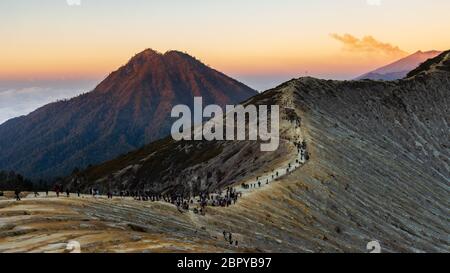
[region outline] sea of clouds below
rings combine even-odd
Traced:
[[[14,89],[0,90],[0,124],[12,118],[28,114],[40,107],[55,101],[72,97],[83,92],[77,89],[60,89],[36,87],[26,87],[28,88]]]
[[[46,81],[35,81],[1,81],[0,88],[0,125],[9,119],[28,114],[45,105],[59,100],[71,98],[88,91],[92,90],[99,81],[96,77],[95,79],[58,80]]]

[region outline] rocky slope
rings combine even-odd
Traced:
[[[258,105],[281,105],[280,114],[280,147],[274,152],[261,152],[260,145],[262,141],[174,141],[171,136],[148,145],[138,150],[74,174],[66,179],[67,186],[72,189],[79,189],[87,193],[92,187],[103,191],[148,191],[156,194],[179,193],[197,194],[206,191],[213,192],[230,185],[238,183],[261,176],[288,162],[295,163],[298,153],[297,143],[301,142],[303,138],[299,129],[301,121],[296,112],[282,94],[271,92],[269,97],[267,94],[258,95],[243,103],[243,105],[251,104]]]
[[[159,202],[146,202],[127,199],[56,198],[28,199],[19,204],[6,200],[0,201],[0,251],[63,251],[67,240],[79,240],[84,252],[136,252],[154,251],[173,252],[223,251],[236,252],[367,252],[366,246],[369,241],[376,240],[380,243],[382,252],[450,252],[449,233],[450,160],[449,137],[450,81],[449,64],[450,52],[445,52],[405,79],[391,82],[359,81],[329,81],[307,78],[292,80],[259,96],[260,100],[275,98],[281,105],[292,107],[301,121],[299,129],[292,131],[289,118],[285,119],[284,135],[287,145],[291,141],[288,135],[294,132],[308,143],[310,158],[307,162],[281,178],[244,194],[237,204],[227,208],[208,206],[206,216],[190,212],[180,213],[174,206]],[[283,164],[274,160],[278,154],[267,154],[267,159],[259,167],[271,169]],[[223,231],[231,232],[240,245],[231,247],[223,238]],[[223,154],[222,150],[214,156],[198,162],[202,167]],[[229,172],[239,167],[239,161],[227,167]],[[248,179],[253,180],[258,171],[249,171]],[[253,157],[242,154],[239,158],[244,161]],[[242,182],[238,179],[222,182],[228,184]]]
[[[47,105],[26,116],[13,119],[0,126],[0,169],[17,171],[30,178],[51,177],[69,174],[76,167],[82,168],[111,159],[121,154],[138,148],[152,141],[167,136],[170,132],[170,127],[173,121],[169,118],[172,106],[179,104],[193,105],[193,96],[202,96],[205,104],[235,104],[257,94],[257,92],[217,71],[206,66],[189,55],[176,51],[170,51],[163,54],[148,49],[135,56],[125,65],[111,74],[91,92],[67,101],[61,101]]]

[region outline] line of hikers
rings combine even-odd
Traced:
[[[244,189],[261,188],[262,186],[262,182],[260,181],[260,177],[258,177],[257,176],[256,181],[257,182],[248,184],[246,183],[242,183],[241,186]],[[266,185],[269,183],[269,179],[265,179]],[[274,175],[272,175],[272,179],[274,179]],[[276,175],[278,178],[278,171]]]
[[[252,189],[261,188],[264,181],[266,185],[271,181],[275,180],[280,177],[280,173],[278,171],[272,170],[271,179],[269,182],[269,178],[261,179],[261,177],[256,177],[256,182],[254,183],[242,183],[241,186],[244,189]],[[309,155],[306,149],[307,145],[305,141],[301,141],[303,142],[294,142],[294,144],[297,148],[298,154],[300,156],[300,161],[298,158],[294,163],[299,164],[301,159],[302,162],[309,160]],[[289,163],[287,168],[286,169],[286,174],[292,171],[292,163]]]

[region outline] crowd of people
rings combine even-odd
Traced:
[[[175,205],[180,212],[189,211],[191,208],[194,213],[204,215],[206,214],[206,209],[208,206],[217,207],[228,207],[234,204],[238,201],[238,198],[242,196],[242,193],[231,187],[229,187],[224,191],[219,191],[214,193],[204,192],[201,193],[197,196],[192,196],[189,194],[155,195],[145,191],[141,192],[120,192],[119,197],[131,197],[135,200],[140,201],[149,201],[156,202],[161,201]]]
[[[309,154],[307,150],[307,145],[306,141],[301,141],[303,142],[295,142],[294,144],[296,145],[298,153],[300,154],[300,159],[303,161],[308,161],[309,159]]]
[[[138,201],[146,201],[157,202],[161,201],[175,205],[180,212],[189,211],[191,208],[194,213],[204,215],[206,214],[206,209],[208,206],[217,207],[228,207],[237,203],[239,197],[242,197],[242,192],[233,187],[227,187],[225,191],[220,190],[214,193],[207,192],[203,192],[196,196],[192,196],[189,194],[155,194],[149,191],[118,191],[120,192],[107,191],[106,195],[108,199],[113,199],[114,195],[121,198],[130,197]],[[265,184],[269,184],[269,179],[272,181],[280,177],[279,172],[272,170],[271,177],[269,176],[263,178],[257,177],[255,183],[243,183],[239,186],[244,190],[260,188]],[[295,163],[299,164],[300,159],[303,163],[309,159],[306,142],[302,141],[303,142],[294,142],[298,152],[299,157]],[[66,197],[70,197],[70,189],[68,188],[64,189],[62,184],[55,184],[53,189],[57,197],[65,191]],[[90,195],[95,198],[101,195],[100,189],[92,188],[89,191]],[[15,194],[16,201],[20,201],[20,191],[16,189]],[[289,173],[292,169],[292,163],[289,163],[285,173]],[[34,193],[35,197],[39,197],[39,193],[36,190]],[[79,188],[76,193],[79,198],[81,195]],[[46,190],[46,196],[48,197],[50,191]]]
[[[233,187],[227,187],[225,191],[220,190],[216,192],[203,192],[194,197],[189,194],[155,194],[149,191],[107,191],[106,195],[108,199],[113,199],[114,195],[123,198],[132,198],[137,201],[164,202],[172,204],[177,207],[178,211],[182,213],[192,210],[194,214],[206,215],[208,206],[215,207],[228,207],[237,203],[238,198],[242,197],[242,192]],[[239,186],[244,190],[254,189],[262,187],[264,182],[266,184],[279,178],[280,174],[278,170],[273,170],[270,174],[264,177],[256,177],[255,183],[243,183]],[[291,165],[297,165],[310,159],[307,149],[306,141],[294,142],[298,153],[298,157],[294,163],[289,163],[286,170],[286,174],[292,171],[296,168]],[[223,235],[225,242],[231,246],[238,247],[239,243],[237,239],[233,238],[233,233],[224,230]],[[64,187],[60,184],[55,184],[53,189],[57,197],[64,192]],[[88,191],[93,198],[98,198],[101,194],[100,190],[96,188],[92,188]],[[15,194],[16,201],[20,201],[20,191],[16,189]],[[66,197],[70,197],[70,188],[65,188]],[[76,193],[79,198],[81,195],[79,188]],[[34,194],[36,198],[40,195],[36,190]],[[50,191],[46,190],[46,196],[48,197]],[[281,169],[281,175],[283,175],[284,169]]]

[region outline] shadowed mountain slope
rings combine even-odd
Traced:
[[[90,164],[99,163],[140,147],[145,144],[169,135],[172,121],[169,116],[173,105],[180,104],[193,105],[193,96],[202,96],[205,104],[235,104],[257,94],[257,92],[217,71],[206,66],[189,55],[176,51],[170,51],[163,54],[148,49],[135,56],[124,66],[112,73],[91,92],[69,100],[50,104],[39,109],[28,115],[10,120],[0,126],[0,169],[12,169],[32,178],[51,177],[68,174],[76,167],[84,168]]]

